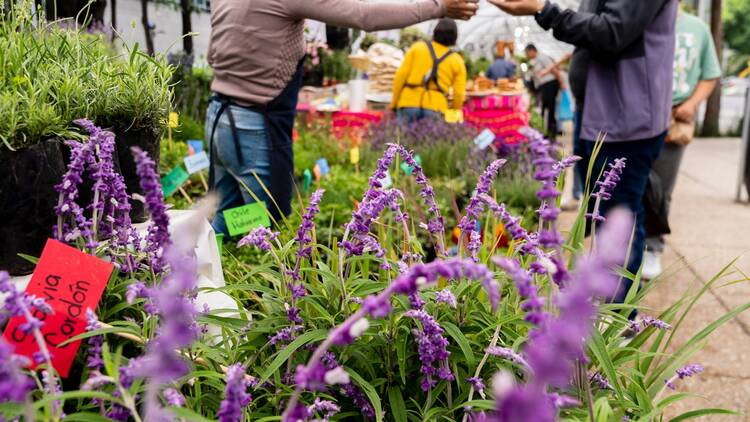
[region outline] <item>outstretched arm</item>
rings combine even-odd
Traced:
[[[370,32],[380,30],[403,28],[420,22],[445,16],[457,19],[468,19],[474,15],[478,7],[478,0],[422,0],[412,3],[380,3],[366,2],[359,0],[291,0],[284,3],[290,16],[299,19],[311,19],[321,21],[332,25],[355,28]]]
[[[568,9],[563,9],[551,2],[539,0],[488,0],[493,4],[512,15],[535,15],[538,24],[545,29],[552,29],[555,38],[573,45],[589,49],[596,53],[609,54],[618,54],[640,37],[662,8],[669,0],[607,0],[599,13],[578,12]]]

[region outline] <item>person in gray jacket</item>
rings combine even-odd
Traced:
[[[583,0],[578,11],[564,9],[552,2],[540,0],[488,0],[507,13],[520,16],[534,16],[537,23],[546,30],[552,29],[555,38],[576,46],[570,68],[570,86],[577,103],[574,152],[583,158],[578,167],[584,181],[595,143],[601,133],[606,136],[601,150],[595,158],[589,186],[593,187],[602,170],[616,158],[625,158],[627,163],[618,186],[614,189],[611,199],[602,203],[604,215],[615,206],[627,206],[636,216],[636,226],[628,270],[634,274],[640,269],[643,257],[645,236],[643,199],[650,171],[663,146],[669,125],[672,101],[672,80],[675,43],[675,24],[679,0]],[[626,279],[614,300],[621,303],[632,283]]]

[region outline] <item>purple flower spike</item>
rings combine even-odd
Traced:
[[[272,231],[270,229],[263,227],[258,227],[250,232],[250,233],[241,239],[237,244],[238,247],[253,246],[265,251],[269,251],[273,248],[271,242],[276,240],[281,233]]]
[[[491,355],[496,356],[520,365],[526,370],[530,369],[528,364],[524,358],[519,354],[508,348],[496,346],[491,346],[486,349],[486,352]]]
[[[102,346],[103,340],[101,335],[90,337],[87,341],[89,347],[87,361],[87,367],[93,371],[101,371],[104,367],[104,362],[102,358]],[[89,308],[86,311],[86,319],[87,323],[86,328],[87,331],[93,331],[102,328],[95,313]]]
[[[665,380],[665,385],[672,390],[676,389],[674,382],[679,379],[681,380],[687,378],[691,377],[695,375],[704,371],[704,367],[699,364],[690,364],[692,365],[687,365],[679,369],[675,372],[675,375],[668,380]]]
[[[585,340],[589,336],[596,313],[595,300],[610,295],[616,287],[618,278],[613,269],[623,263],[632,226],[632,216],[626,211],[615,209],[598,237],[601,246],[590,255],[579,259],[577,269],[569,286],[559,294],[557,301],[559,316],[551,318],[541,327],[533,331],[524,349],[525,357],[532,374],[532,379],[529,384],[510,388],[510,392],[497,397],[499,421],[533,420],[538,421],[553,421],[556,414],[555,400],[547,392],[547,387],[563,387],[569,383],[575,361],[585,359]]]
[[[609,169],[603,173],[603,180],[596,182],[597,191],[591,194],[591,196],[596,198],[593,212],[586,215],[593,220],[598,222],[602,222],[606,219],[599,212],[600,201],[610,200],[612,192],[615,188],[626,165],[626,159],[624,158],[614,159],[614,162],[609,164]]]
[[[438,384],[436,378],[450,381],[454,379],[452,373],[448,370],[440,370],[446,368],[447,360],[450,354],[447,350],[448,342],[444,335],[444,331],[434,318],[422,310],[410,310],[404,313],[404,316],[416,319],[421,322],[422,328],[414,331],[421,363],[421,370],[424,376],[421,385],[423,390],[427,391],[435,387]]]
[[[302,217],[302,221],[300,226],[294,239],[298,244],[299,248],[297,252],[298,257],[309,258],[311,253],[312,249],[309,245],[312,241],[311,233],[315,226],[314,219],[317,214],[320,211],[319,204],[322,198],[324,191],[323,189],[317,189],[312,195],[308,206]]]
[[[590,381],[601,389],[613,390],[613,387],[606,377],[605,377],[600,373],[596,373],[590,376]]]
[[[444,303],[451,307],[455,309],[457,306],[457,301],[455,295],[447,288],[435,293],[435,298],[436,302]]]
[[[493,182],[502,166],[507,162],[503,159],[492,162],[480,177],[473,195],[466,209],[466,213],[462,218],[458,225],[463,235],[468,236],[469,241],[467,248],[472,259],[478,263],[478,252],[481,247],[480,238],[477,228],[477,224],[485,205],[483,198],[490,191]]]
[[[217,416],[220,422],[241,422],[243,414],[243,409],[249,405],[252,399],[251,395],[247,393],[248,383],[245,377],[245,372],[240,364],[234,364],[227,369],[226,376],[225,398],[221,403]]]
[[[23,372],[22,368],[29,363],[25,358],[12,354],[13,347],[2,338],[0,338],[0,402],[23,402],[26,398],[27,394],[36,387],[35,382]],[[1,278],[3,273],[0,273]]]
[[[173,388],[166,388],[163,393],[165,400],[169,406],[176,407],[183,407],[186,402],[185,398],[180,392]]]
[[[169,234],[169,220],[163,198],[163,193],[160,179],[154,162],[146,152],[137,147],[131,148],[136,164],[136,172],[140,179],[139,184],[145,195],[145,205],[151,217],[151,221],[146,239],[146,250],[149,254],[151,267],[157,273],[163,272],[166,265],[163,258],[164,250],[171,242]]]

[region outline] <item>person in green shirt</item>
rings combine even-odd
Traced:
[[[664,206],[659,210],[664,220],[668,216],[671,199],[680,165],[686,146],[693,139],[695,127],[695,116],[699,105],[709,97],[716,87],[722,74],[720,64],[709,28],[702,20],[681,10],[677,17],[675,59],[673,81],[673,103],[672,122],[665,146],[659,158],[653,165],[652,172],[660,180],[664,198]],[[647,226],[646,250],[644,257],[642,275],[643,279],[653,279],[662,272],[661,255],[664,249],[664,239],[661,233],[650,232]]]

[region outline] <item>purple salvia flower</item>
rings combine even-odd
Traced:
[[[319,204],[322,198],[324,191],[323,189],[317,189],[311,196],[310,202],[303,215],[302,220],[294,240],[298,245],[297,257],[302,258],[308,258],[311,256],[312,248],[309,244],[312,242],[311,232],[315,227],[314,218],[320,212]]]
[[[151,269],[158,274],[163,271],[165,267],[163,256],[165,250],[170,243],[169,229],[169,220],[163,198],[163,192],[159,176],[154,162],[146,152],[137,147],[132,147],[132,151],[136,162],[136,172],[140,179],[139,184],[144,193],[146,207],[151,217],[151,221],[146,238],[146,250],[149,254]]]
[[[279,236],[281,234],[264,227],[258,227],[253,230],[247,235],[240,240],[237,244],[238,247],[253,246],[265,251],[269,251],[273,248],[271,242],[276,240]]]
[[[661,320],[648,316],[644,316],[638,321],[630,321],[629,325],[633,332],[638,333],[642,330],[650,327],[654,327],[655,329],[668,331],[672,329],[671,325]]]
[[[489,165],[480,177],[473,195],[466,209],[466,213],[458,224],[458,228],[461,230],[462,236],[467,236],[469,240],[467,247],[471,257],[476,262],[478,262],[478,252],[481,247],[480,241],[481,241],[477,228],[479,221],[479,217],[484,208],[485,203],[481,198],[490,191],[492,184],[500,169],[507,161],[502,159],[495,161]]]
[[[29,364],[28,359],[13,354],[13,346],[8,343],[2,338],[0,338],[0,403],[11,402],[24,402],[28,393],[33,390],[36,386],[35,382],[21,370]]]
[[[632,225],[632,217],[629,212],[617,209],[612,212],[610,220],[599,235],[601,247],[588,256],[580,258],[573,279],[569,286],[559,294],[557,301],[559,316],[551,318],[531,336],[524,349],[524,353],[532,374],[531,380],[528,384],[511,388],[510,392],[498,397],[498,418],[499,422],[523,420],[552,421],[557,411],[547,392],[548,386],[563,387],[569,382],[574,362],[585,359],[584,343],[589,334],[596,312],[594,300],[611,294],[616,287],[618,279],[612,268],[623,264]]]
[[[369,401],[361,390],[353,383],[350,382],[345,384],[341,385],[341,394],[346,397],[351,399],[354,405],[366,418],[373,419],[375,415],[374,409]],[[332,352],[325,352],[322,356],[321,361],[329,371],[338,368],[339,364]]]
[[[74,141],[65,142],[71,149],[71,156],[67,171],[63,176],[62,182],[54,187],[59,194],[59,201],[55,211],[58,217],[58,221],[55,233],[59,241],[71,242],[82,236],[88,242],[93,242],[93,233],[91,229],[91,222],[84,216],[84,209],[77,204],[76,200],[79,196],[78,187],[83,181],[86,167],[94,160],[93,144]],[[75,227],[68,226],[65,221],[67,216],[72,216]]]
[[[687,378],[691,377],[695,375],[704,371],[704,367],[699,364],[690,364],[692,365],[687,365],[675,371],[675,375],[670,378],[669,380],[665,380],[665,385],[672,390],[676,389],[674,382],[679,379],[681,380]]]
[[[421,386],[424,391],[428,391],[437,385],[437,380],[434,378],[450,381],[454,379],[453,375],[449,371],[445,372],[439,370],[445,366],[445,364],[450,354],[447,350],[448,342],[444,335],[444,331],[434,318],[422,310],[410,310],[404,313],[404,316],[416,319],[421,323],[422,328],[418,330],[413,330],[418,347],[418,351],[421,363],[421,370],[424,376],[421,382]]]
[[[595,385],[599,387],[600,389],[613,390],[613,387],[606,377],[600,373],[596,373],[590,376],[590,381]]]
[[[457,301],[455,295],[447,288],[435,293],[435,300],[440,303],[444,303],[451,307],[455,309],[457,306]]]
[[[87,361],[87,367],[93,371],[100,372],[104,367],[104,362],[102,358],[102,346],[103,340],[101,335],[88,337],[87,342],[89,346]],[[98,330],[101,326],[95,312],[88,308],[86,309],[86,330],[91,331]]]
[[[247,393],[248,383],[245,377],[245,372],[240,364],[234,364],[227,369],[226,376],[225,398],[221,403],[217,416],[220,422],[240,422],[242,419],[243,409],[251,403],[252,399],[251,395]]]
[[[304,328],[298,325],[294,325],[289,327],[285,327],[269,338],[269,344],[272,345],[281,344],[285,344],[293,341],[296,336],[297,332]]]
[[[174,407],[182,407],[185,405],[186,401],[185,397],[178,391],[174,388],[166,388],[163,393],[165,399],[168,405]]]
[[[43,390],[46,396],[56,396],[62,394],[62,389],[59,383],[59,378],[55,377],[49,370],[44,370],[41,372],[42,378]],[[53,419],[57,420],[65,418],[65,414],[62,408],[62,402],[56,399],[53,403]]]
[[[481,377],[470,377],[465,379],[480,396],[484,398],[484,393],[485,385]]]
[[[496,346],[491,346],[486,349],[487,353],[491,355],[496,356],[520,365],[526,370],[530,370],[529,365],[523,357],[509,348]]]
[[[615,188],[620,180],[623,171],[626,165],[626,158],[619,158],[608,164],[609,169],[603,173],[603,180],[596,182],[597,191],[591,194],[591,196],[596,198],[593,211],[586,216],[597,222],[601,222],[605,221],[605,217],[600,214],[599,210],[601,201],[606,201],[610,199],[612,192]]]
[[[313,404],[308,407],[309,418],[313,417],[317,414],[321,414],[324,418],[315,421],[329,421],[331,417],[332,417],[340,411],[340,407],[333,402],[328,400],[321,400],[320,398],[316,398]]]
[[[559,409],[564,408],[576,407],[581,405],[580,401],[572,397],[566,395],[562,395],[555,393],[551,393],[553,394],[549,394],[549,398],[555,408]]]
[[[365,317],[369,315],[375,318],[383,318],[391,313],[390,298],[393,294],[409,295],[423,287],[434,285],[440,277],[451,279],[465,278],[480,281],[487,292],[493,311],[497,308],[500,298],[499,286],[494,279],[494,274],[484,266],[468,260],[452,259],[444,261],[436,261],[426,264],[416,264],[403,273],[378,295],[371,295],[364,299],[363,305],[342,324],[331,331],[328,337],[315,351],[306,365],[298,366],[295,378],[297,384],[294,393],[288,403],[282,419],[289,420],[289,416],[295,412],[298,406],[299,396],[304,389],[324,388],[326,371],[320,362],[330,346],[350,344],[367,330],[369,323]],[[449,376],[448,368],[440,367],[440,375]]]

